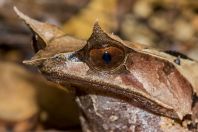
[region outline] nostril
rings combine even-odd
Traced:
[[[33,34],[32,39],[32,45],[35,53],[36,53],[40,50],[45,48],[46,46],[45,42],[37,35],[35,34]]]

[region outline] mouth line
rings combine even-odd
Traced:
[[[55,72],[52,73],[43,73],[46,77],[49,80],[57,83],[61,85],[65,86],[69,84],[71,86],[75,86],[75,88],[78,88],[88,93],[100,94],[113,97],[115,98],[119,98],[127,102],[140,108],[158,115],[160,115],[171,118],[176,120],[180,120],[178,115],[173,108],[166,108],[153,100],[150,99],[143,96],[139,93],[134,91],[130,91],[126,89],[122,88],[118,86],[105,83],[103,84],[99,82],[95,81],[92,80],[88,81],[82,78],[65,74],[63,75],[61,75]]]

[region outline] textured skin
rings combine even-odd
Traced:
[[[129,132],[161,132],[165,131],[174,132],[187,132],[187,130],[181,127],[181,125],[165,118],[151,113],[141,109],[127,102],[120,99],[117,99],[113,97],[109,97],[100,95],[88,94],[80,94],[76,100],[81,110],[81,117],[80,117],[83,128],[83,131],[88,132],[86,131],[102,132],[100,131],[114,132],[118,132],[122,131]]]
[[[79,96],[77,99],[78,105],[81,107],[82,113],[81,119],[82,117],[85,120],[88,127],[91,131],[99,132],[104,131],[131,131],[133,132],[144,131],[146,130],[150,132],[155,132],[159,131],[160,132],[160,127],[159,123],[160,121],[160,117],[154,115],[142,110],[137,107],[136,107],[118,99],[97,95],[99,96],[93,95],[85,95],[83,96]]]

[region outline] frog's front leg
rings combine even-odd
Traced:
[[[180,123],[168,118],[159,115],[153,114],[128,102],[124,100],[113,97],[109,97],[100,95],[92,94],[80,93],[82,94],[78,96],[76,100],[80,109],[81,117],[80,116],[81,123],[85,132],[90,131],[98,132],[105,131],[110,132],[108,131],[115,132],[119,131],[134,132],[188,132],[187,128],[182,127]]]

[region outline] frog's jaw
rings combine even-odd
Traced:
[[[89,93],[95,92],[94,93],[104,94],[107,96],[114,96],[117,98],[122,98],[127,100],[131,100],[129,102],[133,104],[133,103],[137,104],[144,109],[159,114],[176,119],[180,118],[178,116],[172,108],[163,103],[156,100],[149,95],[149,94],[137,87],[128,86],[123,83],[119,83],[119,78],[123,78],[121,77],[126,75],[124,75],[105,73],[99,72],[101,73],[94,72],[90,69],[88,65],[80,60],[74,57],[74,58],[70,57],[75,53],[73,52],[70,53],[60,54],[53,57],[42,62],[39,66],[40,71],[45,75],[48,80],[58,83],[66,87],[69,86],[75,86],[77,89],[85,91]]]

